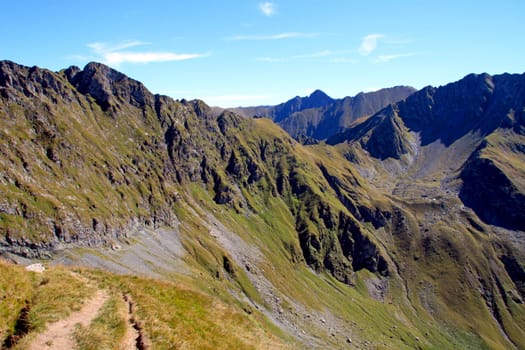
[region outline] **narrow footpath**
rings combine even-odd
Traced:
[[[29,346],[28,350],[36,350],[51,349],[55,350],[74,349],[76,344],[73,338],[73,332],[77,323],[85,327],[87,327],[96,316],[101,308],[108,299],[109,297],[106,292],[102,290],[98,290],[92,298],[86,302],[84,306],[78,311],[73,313],[66,318],[58,321],[54,323],[48,324],[47,329],[42,333],[36,336]]]

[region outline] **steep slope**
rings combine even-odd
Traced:
[[[489,224],[515,230],[525,231],[525,212],[520,208],[525,208],[525,170],[523,166],[525,162],[525,138],[523,134],[518,134],[504,130],[499,130],[488,137],[469,158],[462,169],[460,176],[463,182],[460,193],[460,197],[465,204],[473,209],[482,220]]]
[[[390,158],[398,159],[405,158],[407,166],[420,177],[442,170],[451,177],[455,171],[461,171],[460,178],[464,181],[461,196],[487,223],[523,230],[521,214],[499,213],[507,218],[501,220],[489,212],[491,207],[500,207],[504,203],[520,206],[523,193],[522,179],[523,129],[523,109],[525,105],[525,75],[504,75],[491,77],[487,74],[476,75],[472,74],[457,82],[440,88],[428,87],[414,94],[405,100],[385,109],[362,123],[327,140],[330,145],[346,141],[351,144],[358,144],[373,157],[383,160]],[[443,157],[443,152],[449,156]]]
[[[332,99],[318,89],[307,97],[296,97],[280,105],[269,107],[258,107],[236,108],[235,111],[247,117],[262,116],[270,118],[296,139],[310,139],[323,140],[341,131],[360,118],[371,115],[390,104],[404,99],[417,90],[410,87],[402,86],[389,88],[367,93],[360,93],[354,97],[346,97],[342,99]]]
[[[223,302],[236,310],[227,313],[244,325],[255,325],[291,347],[324,349],[354,346],[362,348],[495,349],[525,346],[525,313],[522,302],[524,267],[518,232],[484,224],[475,213],[463,207],[459,198],[460,166],[445,171],[433,163],[431,156],[446,149],[438,163],[450,165],[459,158],[464,163],[480,145],[476,132],[465,134],[447,147],[430,137],[427,144],[420,135],[429,127],[414,114],[412,119],[423,124],[419,135],[406,122],[400,106],[409,110],[411,98],[388,108],[354,128],[348,142],[331,146],[323,144],[302,146],[267,118],[247,119],[227,110],[218,114],[201,101],[179,101],[150,93],[142,84],[104,65],[91,63],[82,69],[72,67],[59,73],[0,62],[0,192],[0,250],[11,259],[50,257],[57,263],[92,265],[120,273],[134,273],[182,281],[191,295],[207,294],[195,307],[184,298],[179,305],[195,312],[181,315],[165,302],[187,294],[169,283],[152,289],[145,281],[93,271],[90,276],[102,284],[124,289],[143,305],[155,305],[155,312],[145,310],[147,336],[160,348],[166,347],[167,334],[196,337],[204,343],[213,321],[208,309],[224,310]],[[522,172],[519,157],[510,159],[504,173],[514,176]],[[513,189],[503,200],[520,206],[520,197],[512,197]],[[319,92],[309,104],[330,103]],[[521,149],[520,137],[505,147]],[[514,135],[522,123],[512,122]],[[241,330],[250,338],[258,333]],[[488,131],[491,123],[480,123]],[[513,181],[519,190],[522,180]],[[440,105],[451,99],[442,97]]]
[[[525,218],[523,214],[525,166],[523,154],[523,139],[525,96],[525,75],[491,75],[470,75],[459,81],[439,88],[428,87],[400,102],[387,108],[352,128],[329,139],[349,159],[356,163],[361,170],[361,174],[390,197],[401,209],[396,236],[405,238],[396,245],[404,247],[418,264],[407,264],[400,270],[420,276],[421,280],[433,280],[432,287],[414,286],[426,308],[435,312],[436,308],[427,298],[428,288],[446,290],[451,285],[450,276],[457,276],[456,288],[474,289],[482,292],[464,292],[471,301],[481,298],[505,335],[519,348],[521,334],[509,320],[515,313],[515,307],[522,304],[523,291],[524,251],[523,234]],[[449,278],[440,277],[433,272],[437,266],[446,266],[444,255],[461,266],[468,266],[469,272],[449,266],[446,270]],[[482,305],[469,309],[468,303],[462,306],[465,313],[473,312]],[[446,304],[455,305],[454,299],[447,298]],[[479,282],[473,283],[472,276],[477,276]],[[440,293],[431,292],[433,299]],[[483,247],[480,251],[474,248],[479,245]]]
[[[73,67],[57,75],[37,68],[26,68],[4,62],[4,95],[9,96],[3,105],[4,139],[8,141],[2,145],[3,181],[2,245],[10,249],[26,245],[47,246],[71,241],[94,244],[117,238],[134,225],[173,225],[175,204],[180,186],[193,182],[201,183],[213,194],[215,203],[229,205],[240,212],[256,208],[249,198],[261,194],[281,198],[295,217],[299,239],[307,262],[318,271],[328,267],[341,281],[348,281],[353,270],[354,251],[346,251],[342,236],[353,242],[356,234],[361,237],[359,226],[352,217],[330,204],[332,198],[320,190],[324,178],[315,164],[304,160],[300,150],[288,136],[258,120],[245,120],[227,111],[215,118],[204,103],[198,101],[179,103],[162,96],[154,96],[139,83],[103,65],[90,63],[81,71]],[[21,94],[18,82],[30,79],[30,90]],[[355,267],[360,268],[368,264],[359,262]]]

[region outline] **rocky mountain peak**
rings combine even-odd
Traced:
[[[27,68],[14,63],[15,62],[7,61],[0,61],[0,86],[4,87],[9,86],[13,84],[13,79],[17,74],[16,72]]]
[[[312,92],[308,98],[308,104],[312,105],[313,106],[324,106],[333,102],[333,99],[321,90],[318,89],[313,92]]]
[[[154,96],[145,88],[143,84],[133,79],[129,78],[123,74],[101,63],[91,62],[86,65],[82,71],[77,71],[73,68],[66,73],[72,84],[82,93],[86,93],[92,96],[105,111],[120,100],[123,102],[128,102],[134,106],[142,109],[147,104],[152,105],[154,102]]]

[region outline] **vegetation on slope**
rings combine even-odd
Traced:
[[[99,312],[99,316],[86,328],[78,327],[75,333],[79,349],[119,349],[125,335],[126,320],[126,308],[132,307],[135,319],[140,323],[147,345],[154,349],[190,348],[203,349],[283,349],[290,348],[265,323],[250,315],[225,304],[218,299],[194,290],[183,285],[130,276],[117,276],[101,271],[77,270],[69,271],[62,268],[51,268],[40,274],[26,271],[19,267],[0,261],[0,276],[10,276],[10,283],[19,288],[21,283],[28,285],[15,291],[3,280],[0,290],[14,301],[24,299],[19,303],[7,302],[3,298],[2,310],[9,308],[9,312],[0,316],[1,328],[0,339],[3,343],[3,348],[23,349],[30,345],[37,334],[43,332],[47,324],[58,321],[79,308],[97,289],[107,290],[111,296]],[[123,294],[134,304],[130,306],[123,302]]]

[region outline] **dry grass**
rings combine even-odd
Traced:
[[[0,298],[2,334],[0,341],[5,342],[8,336],[15,333],[15,325],[19,314],[26,304],[30,305],[27,316],[29,328],[27,334],[21,334],[12,348],[23,349],[27,347],[36,334],[44,330],[46,323],[64,318],[73,311],[80,309],[83,301],[88,299],[95,289],[100,287],[110,291],[110,298],[103,307],[95,320],[87,327],[77,326],[74,336],[80,349],[118,349],[126,332],[126,305],[122,300],[122,293],[128,293],[134,302],[134,316],[140,323],[149,341],[154,349],[288,349],[292,347],[273,333],[260,315],[250,315],[241,310],[226,304],[218,299],[177,284],[129,276],[118,276],[100,271],[81,271],[71,272],[62,268],[46,270],[42,275],[33,274],[13,265],[0,263],[2,300]],[[4,302],[8,297],[12,297],[10,302]],[[12,283],[6,283],[5,277]]]
[[[25,348],[35,334],[43,331],[48,323],[57,321],[80,309],[84,301],[93,294],[95,288],[76,276],[71,271],[61,268],[50,269],[41,274],[26,271],[21,267],[2,262],[0,262],[0,312],[0,340],[5,346],[20,349]]]
[[[11,265],[0,259],[0,342],[4,343],[8,337],[16,333],[15,328],[22,309],[30,303],[34,286],[34,282],[31,275],[25,272],[23,268]]]
[[[286,349],[290,347],[274,335],[255,316],[251,316],[228,305],[215,298],[178,284],[149,279],[126,276],[116,276],[97,271],[88,272],[91,277],[103,283],[124,293],[129,293],[134,301],[136,308],[136,317],[142,325],[145,333],[155,349]]]

